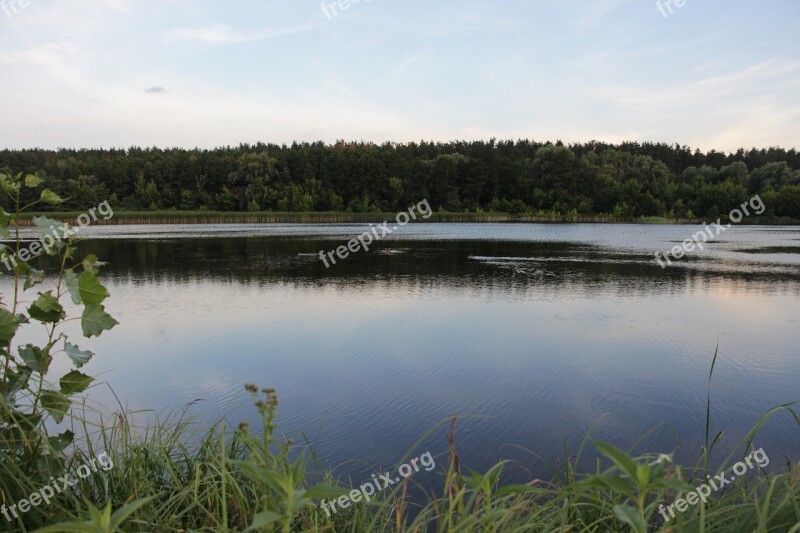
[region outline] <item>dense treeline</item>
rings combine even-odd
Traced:
[[[283,145],[262,144],[204,150],[133,148],[126,150],[0,150],[0,172],[38,172],[49,188],[70,200],[61,208],[79,211],[108,199],[114,208],[138,210],[255,211],[397,211],[426,198],[434,209],[458,212],[502,211],[511,213],[610,214],[623,219],[636,216],[713,217],[723,215],[758,192],[767,206],[766,215],[800,218],[800,154],[794,149],[769,148],[727,154],[715,151],[704,153],[679,145],[627,143],[616,145],[597,142],[571,145],[494,140],[473,142],[382,144],[338,142],[332,146],[323,143]]]

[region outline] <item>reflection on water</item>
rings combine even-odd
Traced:
[[[684,239],[694,228],[679,226],[492,224],[423,224],[408,226],[391,238],[326,270],[317,254],[332,249],[365,229],[357,225],[315,226],[286,225],[109,227],[93,229],[83,246],[111,264],[103,272],[112,294],[107,307],[122,324],[90,344],[99,354],[87,369],[107,381],[130,408],[172,409],[201,398],[194,412],[212,419],[225,413],[232,422],[251,417],[242,387],[246,381],[279,389],[281,428],[300,442],[305,435],[332,465],[357,457],[393,466],[427,430],[446,417],[477,415],[461,422],[457,442],[464,462],[482,470],[499,457],[513,458],[540,475],[562,454],[565,437],[575,450],[590,426],[606,413],[594,436],[626,446],[662,421],[680,436],[679,440],[663,428],[644,443],[649,452],[678,450],[678,458],[694,461],[703,439],[708,367],[718,341],[720,354],[713,385],[713,432],[727,430],[721,450],[730,449],[770,406],[798,399],[800,327],[800,254],[756,252],[797,244],[798,228],[739,228],[675,268],[661,270],[652,254]],[[766,426],[758,443],[772,456],[796,450],[796,430],[783,416]],[[442,428],[418,449],[438,454],[446,450]],[[95,389],[93,396],[112,406],[114,398],[104,389]]]

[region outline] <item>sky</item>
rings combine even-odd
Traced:
[[[500,0],[481,2],[470,0],[325,0],[192,0],[0,0],[0,148],[214,147],[258,142],[345,141],[397,142],[527,138],[539,141],[654,141],[729,151],[742,147],[800,147],[800,0]]]

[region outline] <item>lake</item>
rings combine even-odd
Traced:
[[[694,465],[704,440],[708,372],[718,343],[719,356],[712,384],[712,434],[725,430],[716,459],[721,459],[772,406],[800,399],[800,230],[796,227],[735,227],[667,269],[657,266],[653,256],[690,237],[703,226],[603,224],[411,224],[371,248],[326,269],[318,256],[368,229],[365,225],[175,225],[109,226],[86,229],[82,249],[110,263],[101,273],[112,295],[106,307],[122,324],[98,339],[78,343],[98,353],[85,370],[109,385],[92,388],[89,397],[111,411],[118,408],[109,386],[128,409],[151,409],[164,413],[194,403],[188,412],[211,422],[224,414],[231,423],[256,419],[243,384],[276,387],[280,400],[279,429],[298,442],[309,441],[323,461],[358,480],[367,470],[349,459],[395,467],[408,451],[415,457],[427,451],[444,460],[446,427],[440,427],[415,447],[415,443],[440,422],[460,414],[456,443],[464,464],[483,471],[501,457],[512,460],[507,481],[546,475],[563,455],[565,438],[572,454],[595,423],[593,436],[625,448],[663,423],[638,446],[638,451],[677,452],[676,459]],[[755,443],[778,463],[782,453],[797,452],[797,427],[784,412],[768,422]]]

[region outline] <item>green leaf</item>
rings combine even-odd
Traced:
[[[66,315],[65,311],[51,291],[44,293],[40,293],[39,297],[28,309],[29,317],[44,323],[54,323],[63,319]]]
[[[6,309],[0,307],[0,343],[5,344],[9,342],[14,336],[20,324],[25,323],[27,320],[25,316],[21,314],[15,315]]]
[[[43,282],[45,278],[45,273],[41,271],[34,268],[29,268],[27,272],[23,289],[27,290]]]
[[[72,269],[66,271],[65,278],[65,284],[69,292],[71,297],[74,304],[79,305],[83,303],[80,293],[79,286],[79,277]]]
[[[0,174],[0,187],[12,196],[16,198],[16,194],[20,187],[18,180],[11,176],[4,174]]]
[[[34,217],[33,220],[34,224],[46,234],[59,241],[63,238],[65,232],[68,234],[75,233],[68,224],[44,217]]]
[[[92,271],[86,270],[80,275],[78,289],[79,287],[80,296],[84,304],[89,305],[102,303],[110,294],[106,288],[101,284]]]
[[[645,487],[650,479],[650,473],[648,464],[637,464],[637,482],[639,483],[639,487]]]
[[[629,505],[619,504],[614,507],[615,515],[622,521],[631,526],[636,533],[646,533],[647,529],[646,525],[643,522],[637,510]]]
[[[45,189],[41,191],[40,200],[44,203],[52,205],[56,205],[64,203],[65,200],[49,189]]]
[[[121,525],[141,507],[150,501],[154,497],[148,497],[136,500],[121,507],[112,514],[111,511],[111,502],[107,503],[106,507],[101,511],[94,506],[91,502],[87,502],[88,506],[90,520],[83,522],[77,521],[67,522],[63,522],[36,530],[37,533],[53,533],[76,532],[88,533],[121,531]]]
[[[141,498],[127,504],[116,510],[110,518],[110,524],[114,529],[116,531],[122,523],[141,507],[154,498],[152,497]]]
[[[579,486],[584,486],[601,488],[610,490],[621,495],[630,495],[631,491],[631,488],[625,480],[618,476],[592,476],[578,483]]]
[[[313,499],[332,499],[349,493],[349,491],[341,487],[318,484],[311,487],[304,491],[302,497]]]
[[[86,351],[80,350],[78,346],[71,344],[65,340],[65,351],[77,368],[81,368],[85,364],[93,357],[94,353],[90,351]]]
[[[84,336],[89,337],[98,336],[104,331],[112,329],[115,325],[119,324],[115,319],[105,312],[104,306],[96,304],[86,306],[82,315],[81,323]]]
[[[45,181],[33,174],[28,174],[25,179],[25,185],[30,188],[35,188]]]
[[[101,513],[101,510],[91,504],[89,509],[91,518],[98,530],[98,532],[110,532],[111,530],[110,526],[111,522],[111,503],[109,500]]]
[[[85,270],[97,274],[99,270],[99,267],[106,265],[107,263],[99,260],[94,254],[89,254],[83,259],[82,264]]]
[[[49,350],[44,350],[31,344],[27,344],[25,347],[20,346],[18,351],[21,358],[30,369],[41,374],[46,374],[49,368],[49,365],[52,359],[49,355]]]
[[[28,271],[29,271],[31,267],[25,262],[18,258],[18,264],[19,262],[18,270],[21,276],[22,275],[26,275]]]
[[[649,477],[646,483],[651,483],[658,480],[664,478],[665,472],[665,468],[664,464],[660,463],[651,463],[648,468],[649,468]]]
[[[100,525],[96,526],[90,521],[72,521],[70,522],[60,522],[52,526],[48,526],[35,530],[35,533],[104,533],[111,530]]]
[[[56,423],[59,423],[63,421],[64,416],[71,406],[71,401],[59,392],[51,391],[44,391],[40,397],[41,404],[48,412],[52,416]]]
[[[637,479],[637,465],[629,456],[611,444],[600,441],[593,441],[598,450],[605,456],[612,460],[613,463],[621,470],[629,475],[633,480]]]
[[[52,290],[43,293],[39,293],[39,298],[35,302],[40,309],[47,312],[61,310],[61,306]]]
[[[13,216],[5,211],[4,209],[0,209],[0,234],[4,237],[9,237],[8,224],[13,220]]]
[[[262,482],[273,490],[281,494],[285,497],[291,493],[291,489],[287,491],[287,478],[284,476],[265,467],[242,461],[237,461],[233,463],[238,466],[244,474],[255,481]]]
[[[59,435],[49,437],[50,446],[56,451],[58,452],[62,451],[74,441],[74,433],[68,430],[63,433]]]
[[[107,531],[94,526],[89,522],[72,521],[70,522],[60,522],[54,525],[41,528],[35,530],[35,533],[94,533],[102,531]]]
[[[14,396],[27,387],[32,371],[32,369],[26,366],[18,366],[17,372],[10,370],[7,377],[6,386],[3,391],[3,397],[7,402],[12,403]]]
[[[63,395],[68,396],[85,391],[94,380],[95,379],[76,370],[73,370],[62,377],[60,381],[60,390]]]
[[[282,518],[282,515],[273,511],[265,510],[255,515],[252,523],[246,531],[260,530]]]
[[[293,504],[291,510],[292,515],[296,515],[306,506],[311,503],[311,500],[306,498],[301,498],[293,501]]]

